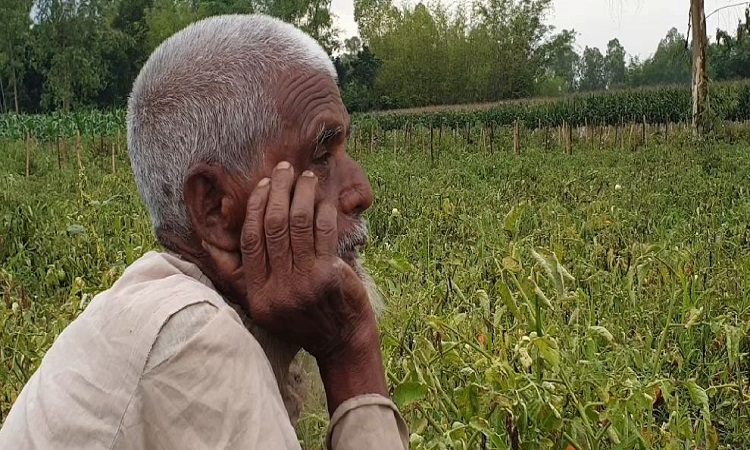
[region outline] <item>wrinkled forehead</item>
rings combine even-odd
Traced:
[[[341,128],[342,133],[348,131],[349,125],[349,116],[340,96],[340,92],[334,78],[326,72],[306,70],[297,68],[287,71],[272,83],[272,95],[283,126],[287,129],[295,130],[300,133],[302,137],[310,137],[315,136],[325,129]]]

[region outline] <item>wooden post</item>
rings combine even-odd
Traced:
[[[520,152],[520,130],[519,121],[516,119],[514,123],[513,141],[514,149],[514,154],[519,156]]]
[[[372,153],[374,148],[374,126],[375,125],[371,124],[370,133],[370,142],[369,149],[370,153]]]
[[[618,122],[615,126],[615,143],[614,147],[617,147],[617,144],[620,140],[620,123]]]
[[[429,142],[430,156],[431,162],[434,162],[434,156],[433,135],[433,126],[432,122],[430,122],[429,135]]]
[[[466,126],[465,135],[465,139],[466,145],[468,148],[469,142],[469,122],[466,122],[465,128]]]
[[[644,114],[643,118],[642,133],[642,141],[644,146],[648,145],[647,144],[647,124],[646,117]]]
[[[572,156],[572,152],[573,136],[572,128],[569,124],[568,126],[568,154]]]
[[[584,139],[586,144],[588,144],[590,143],[589,136],[589,129],[588,122],[587,118],[584,118]]]
[[[61,171],[61,163],[60,144],[60,139],[59,134],[56,133],[56,149],[58,165],[58,171]]]
[[[493,153],[493,148],[494,128],[494,122],[490,122],[489,142],[489,152],[492,153]]]
[[[26,164],[25,166],[26,171],[25,173],[27,181],[30,175],[30,158],[31,148],[30,135],[26,133],[25,145],[26,143]]]
[[[438,139],[438,145],[441,145],[442,143],[443,126],[443,121],[441,120],[439,132]]]
[[[82,170],[83,166],[82,167],[81,152],[81,140],[80,131],[76,129],[76,153],[79,170]]]

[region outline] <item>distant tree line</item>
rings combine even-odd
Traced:
[[[263,12],[295,24],[320,41],[335,63],[344,102],[352,112],[431,105],[484,102],[646,86],[690,83],[691,57],[689,43],[677,29],[669,30],[649,59],[630,58],[618,39],[612,39],[604,50],[587,47],[578,53],[575,30],[555,30],[548,20],[552,0],[477,0],[448,9],[439,3],[397,7],[392,0],[353,0],[360,36],[341,41],[333,24],[330,0],[4,0],[0,1],[0,112],[40,112],[119,108],[124,106],[134,78],[151,52],[166,38],[194,20],[217,14]],[[709,49],[709,68],[711,80],[750,79],[750,9],[734,31],[719,30]]]

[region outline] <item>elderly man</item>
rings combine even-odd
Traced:
[[[346,153],[344,146],[350,123],[336,85],[334,68],[322,47],[298,29],[264,15],[214,17],[191,25],[164,42],[151,56],[135,82],[128,108],[128,149],[138,187],[165,253],[149,252],[130,266],[112,288],[96,296],[84,312],[60,335],[16,401],[0,433],[1,449],[299,449],[294,427],[305,395],[295,357],[303,347],[317,360],[331,418],[326,444],[333,449],[407,449],[408,430],[388,395],[375,320],[379,302],[371,280],[358,261],[357,249],[368,237],[360,214],[372,204],[372,194],[364,172]]]

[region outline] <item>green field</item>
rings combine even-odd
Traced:
[[[363,255],[390,304],[381,326],[388,381],[411,430],[413,449],[518,449],[743,448],[750,442],[750,339],[750,144],[732,137],[699,144],[678,132],[633,149],[576,142],[572,156],[528,138],[519,157],[508,151],[508,135],[498,136],[493,154],[476,141],[468,146],[460,136],[446,132],[431,157],[423,134],[420,147],[407,149],[392,135],[376,141],[372,153],[365,135],[353,155],[366,167],[376,198],[368,216],[373,240]],[[22,140],[0,140],[0,423],[53,340],[95,294],[111,285],[128,265],[156,244],[122,151],[113,174],[109,148],[97,139],[83,141],[81,170],[71,148],[60,162],[53,147],[34,148],[26,180],[26,150]],[[311,408],[300,423],[303,448],[320,449],[328,419],[321,409]]]

